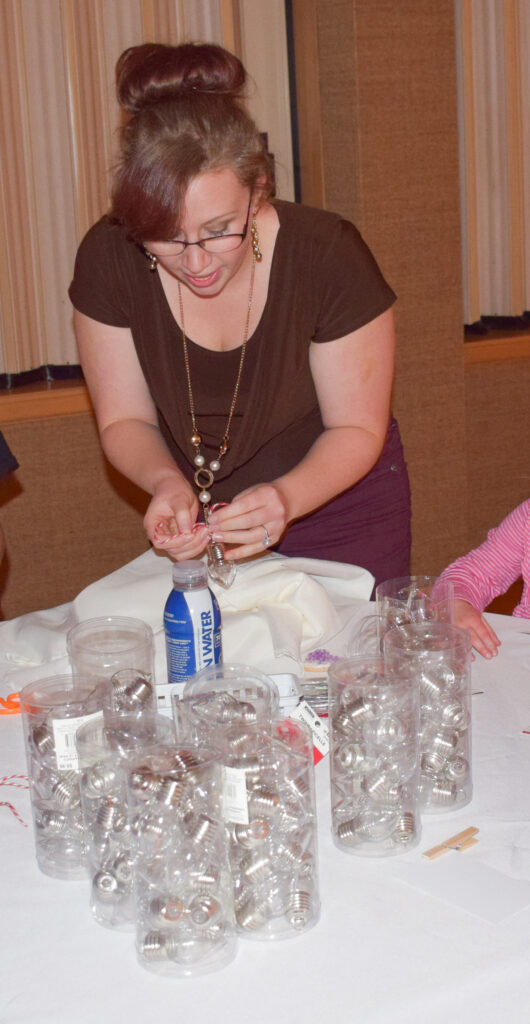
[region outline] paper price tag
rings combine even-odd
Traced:
[[[88,715],[65,719],[53,719],[53,728],[56,760],[58,769],[62,771],[79,770],[79,763],[76,742],[76,733],[78,728],[87,722],[103,717],[101,711]]]
[[[248,804],[246,782],[246,775],[245,770],[223,766],[223,811],[225,820],[239,824],[249,824]]]
[[[313,742],[314,765],[329,753],[329,728],[327,722],[318,716],[303,697],[296,708],[291,711],[290,717],[306,724],[311,731]]]

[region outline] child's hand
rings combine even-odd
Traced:
[[[489,659],[497,654],[500,641],[481,613],[465,600],[455,599],[455,625],[468,631],[471,635],[473,646],[482,656]]]

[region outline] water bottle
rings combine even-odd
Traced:
[[[206,565],[197,559],[175,563],[173,567],[173,589],[166,602],[164,613],[164,623],[169,686],[184,685],[189,678],[199,671],[222,661],[221,630],[221,617],[218,603],[215,596],[208,586],[208,570]]]

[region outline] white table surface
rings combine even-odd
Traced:
[[[316,768],[322,917],[314,929],[296,938],[275,943],[241,940],[233,963],[221,971],[195,979],[169,979],[153,976],[136,963],[133,935],[106,930],[93,921],[88,908],[88,883],[58,881],[41,874],[35,861],[28,792],[22,789],[0,786],[0,800],[10,800],[29,827],[24,827],[6,806],[0,807],[0,861],[1,953],[0,1024],[145,1024],[250,1022],[254,1024],[331,1021],[370,1024],[445,1024],[449,1021],[488,1024],[527,1024],[530,1019],[530,904],[525,895],[530,886],[521,885],[521,907],[495,924],[451,901],[465,872],[495,869],[483,892],[484,905],[513,878],[530,884],[530,734],[530,659],[530,621],[488,616],[503,642],[499,656],[489,663],[478,658],[473,667],[473,689],[485,691],[473,696],[473,762],[474,794],[472,803],[456,813],[424,817],[420,848],[395,858],[373,861],[342,853],[331,843],[328,759]],[[26,773],[20,716],[0,716],[0,776]],[[430,863],[420,853],[470,825],[479,827],[479,844],[465,853],[449,853]],[[446,890],[438,898],[420,889],[414,880],[425,869],[451,871]],[[405,865],[413,873],[412,885],[397,876]]]

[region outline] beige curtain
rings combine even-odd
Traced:
[[[526,0],[455,0],[459,109],[464,303],[464,321],[471,324],[484,316],[520,316],[530,305],[530,3]]]
[[[283,0],[245,0],[240,10],[240,0],[0,0],[0,55],[3,73],[0,77],[0,242],[4,264],[0,277],[0,373],[14,374],[43,365],[74,364],[78,361],[71,321],[71,309],[67,294],[77,245],[87,229],[107,209],[109,176],[115,157],[119,112],[114,94],[114,65],[124,48],[145,41],[176,43],[184,40],[217,41],[245,58],[245,51],[252,52],[255,32],[262,32],[262,50],[269,53],[250,106],[261,130],[269,131],[269,143],[288,172],[283,177],[283,196],[292,194],[289,111],[286,96],[287,68]],[[256,26],[251,5],[265,13]],[[266,93],[268,98],[258,107],[258,98]]]

